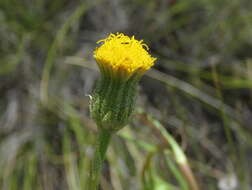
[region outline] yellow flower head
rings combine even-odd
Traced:
[[[135,72],[142,74],[153,66],[156,59],[150,55],[147,51],[149,49],[147,45],[143,43],[143,40],[139,41],[134,38],[134,36],[130,37],[125,35],[121,33],[111,34],[105,39],[99,41],[96,43],[104,43],[94,51],[94,57],[96,60],[99,67],[102,72],[108,72],[114,75],[119,74],[127,78],[131,76]]]

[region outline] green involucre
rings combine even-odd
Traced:
[[[135,103],[136,93],[136,89],[137,83],[140,77],[137,73],[136,73],[127,80],[119,75],[116,76],[107,74],[103,74],[96,87],[93,94],[90,105],[91,115],[94,120],[99,128],[105,129],[113,131],[116,131],[127,125],[130,116],[133,111]]]

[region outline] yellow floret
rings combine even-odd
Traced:
[[[129,76],[136,71],[140,73],[143,73],[149,69],[154,65],[156,58],[152,57],[147,51],[149,49],[148,46],[141,41],[135,40],[133,35],[131,38],[121,33],[111,34],[105,39],[99,41],[96,43],[104,43],[94,51],[94,56],[102,72],[105,68],[105,70],[109,70],[109,72],[115,73],[119,73],[119,72],[123,73],[127,76]]]

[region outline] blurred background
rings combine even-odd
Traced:
[[[0,0],[0,190],[84,190],[86,184],[97,132],[96,127],[89,114],[89,97],[99,76],[92,52],[97,46],[96,42],[111,33],[122,32],[139,40],[143,39],[150,48],[151,54],[157,58],[156,66],[141,79],[136,109],[130,125],[121,130],[113,139],[109,148],[103,171],[101,190],[178,190],[191,189],[184,171],[178,164],[178,157],[174,156],[165,136],[155,125],[164,128],[167,134],[171,134],[185,154],[191,169],[199,186],[205,190],[252,190],[252,127],[252,6],[251,0],[95,0]]]

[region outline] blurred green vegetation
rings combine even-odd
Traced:
[[[240,190],[249,190],[252,186],[252,167],[250,163],[252,159],[252,92],[252,0],[155,0],[71,0],[0,0],[0,169],[0,189],[5,190],[58,190],[84,190],[86,183],[96,137],[96,126],[90,119],[88,110],[89,98],[98,76],[97,68],[92,55],[97,41],[112,32],[122,32],[129,35],[135,35],[136,39],[144,39],[158,60],[153,70],[146,74],[139,87],[138,107],[130,124],[113,137],[104,166],[101,186],[102,190],[182,190],[191,188],[184,172],[179,166],[178,159],[167,142],[168,138],[167,134],[171,134],[184,152],[201,189]]]

